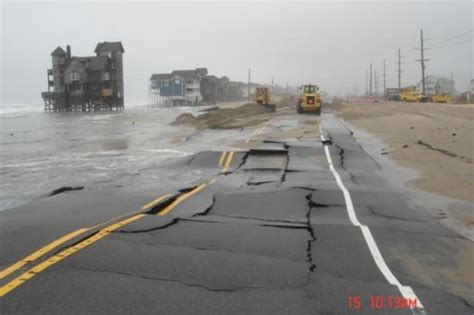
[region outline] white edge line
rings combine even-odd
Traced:
[[[403,286],[390,270],[383,257],[368,226],[360,224],[354,209],[351,197],[349,192],[343,183],[338,173],[335,169],[332,160],[327,144],[323,144],[326,141],[320,125],[320,135],[325,151],[329,167],[335,178],[338,185],[343,193],[349,218],[352,224],[360,228],[373,258],[379,269],[390,284],[397,286],[400,292],[405,299],[416,299],[417,303],[416,304],[418,309],[424,314],[424,308],[420,300],[410,286]]]

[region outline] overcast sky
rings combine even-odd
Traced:
[[[153,73],[169,72],[175,69],[192,69],[198,67],[207,67],[210,74],[229,76],[230,80],[247,81],[248,66],[252,68],[252,82],[269,83],[273,75],[276,83],[295,85],[309,81],[319,84],[322,89],[334,94],[353,93],[356,84],[360,94],[365,92],[366,71],[371,60],[382,75],[383,59],[387,60],[387,86],[396,86],[396,70],[397,51],[400,47],[404,56],[402,85],[414,84],[421,78],[420,65],[415,61],[420,53],[412,48],[419,47],[419,32],[423,27],[428,46],[439,46],[427,52],[427,74],[449,77],[453,71],[458,91],[468,89],[473,70],[472,17],[474,13],[472,1],[420,2],[342,2],[217,3],[97,2],[2,2],[1,58],[1,104],[43,104],[39,93],[47,89],[46,69],[51,68],[51,52],[58,46],[71,45],[73,56],[92,55],[97,41],[122,41],[124,47],[125,95],[127,103],[146,102],[149,76]]]

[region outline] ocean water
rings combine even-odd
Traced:
[[[178,114],[185,111],[198,111],[193,108],[174,108],[152,109],[145,106],[129,106],[122,112],[80,113],[44,113],[41,106],[16,105],[12,106],[0,105],[0,211],[26,203],[32,199],[63,186],[84,186],[88,188],[99,189],[119,187],[137,187],[148,186],[161,180],[165,174],[156,170],[164,161],[191,154],[199,148],[187,145],[180,140],[180,133],[191,132],[189,128],[169,125]],[[199,171],[181,176],[200,177]]]

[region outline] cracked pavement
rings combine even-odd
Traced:
[[[348,296],[362,296],[362,308],[354,313],[413,314],[410,309],[385,307],[381,310],[371,309],[368,302],[371,296],[401,296],[397,287],[389,284],[374,262],[360,229],[352,224],[347,215],[345,198],[329,169],[319,131],[319,117],[295,114],[273,119],[249,144],[251,149],[235,151],[228,169],[219,168],[220,151],[204,151],[164,166],[179,169],[204,169],[217,179],[178,204],[166,215],[159,214],[181,197],[196,190],[198,183],[183,183],[181,190],[134,193],[118,195],[84,190],[70,191],[41,199],[24,206],[0,213],[0,266],[2,270],[47,243],[77,228],[94,225],[136,209],[160,195],[170,195],[141,213],[141,218],[108,232],[107,236],[42,271],[0,299],[0,313],[228,313],[348,314]],[[411,286],[429,314],[473,314],[472,287],[457,284],[456,279],[435,281],[436,274],[453,265],[451,253],[470,249],[472,244],[442,226],[424,210],[411,206],[404,194],[388,184],[380,165],[356,142],[351,133],[333,117],[323,115],[323,128],[332,143],[329,148],[335,167],[351,194],[358,219],[370,228],[387,264],[402,284]],[[90,229],[0,280],[3,286],[30,267],[97,234],[103,226]],[[433,270],[409,269],[406,261],[422,262],[427,259],[435,263]]]

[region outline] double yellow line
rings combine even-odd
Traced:
[[[57,254],[56,254],[32,268],[27,271],[0,288],[0,297],[2,297],[46,269],[59,262],[71,255],[103,238],[108,235],[113,231],[125,225],[135,221],[146,215],[144,214],[138,214],[127,219],[111,225],[101,230],[97,233],[75,245],[64,250]]]
[[[73,246],[65,249],[45,260],[4,285],[0,289],[0,298],[4,296],[36,275],[73,254],[89,246],[113,232],[115,230],[142,218],[147,214],[142,212],[148,210],[170,196],[168,193],[153,200],[141,207],[139,211],[128,213],[92,227],[86,228],[82,228],[65,235],[41,248],[26,257],[11,265],[5,269],[0,271],[0,280],[40,258],[47,253],[65,243],[84,233],[101,227],[115,221],[120,220],[101,229],[96,233]],[[179,204],[188,198],[199,192],[216,181],[218,177],[214,177],[190,191],[179,196],[171,203],[157,214],[163,216],[167,214],[171,211]],[[228,170],[232,162],[234,155],[234,151],[223,151],[219,160],[219,165],[222,169],[224,173]],[[270,121],[268,121],[260,127],[256,129],[246,141],[247,144],[252,137],[260,133]]]
[[[253,137],[261,133],[267,125],[271,120],[269,120],[267,121],[258,128],[255,130],[253,132],[250,137],[247,138],[245,142],[245,143],[249,143],[251,141],[252,137]]]
[[[234,154],[234,152],[232,151],[223,151],[219,160],[219,166],[222,167],[223,171],[223,172],[227,172],[227,171],[231,164]]]
[[[2,297],[14,289],[32,278],[37,274],[67,257],[105,237],[115,230],[139,219],[145,216],[144,212],[136,214],[130,217],[131,213],[128,213],[121,216],[92,227],[79,229],[64,236],[50,243],[8,267],[0,272],[0,279],[4,278],[28,264],[33,262],[52,250],[82,234],[108,224],[113,221],[119,220],[124,217],[128,217],[127,218],[103,228],[97,233],[75,245],[64,250],[42,262],[1,287],[0,288],[0,297]],[[167,194],[157,198],[140,208],[141,211],[147,210],[171,195]]]

